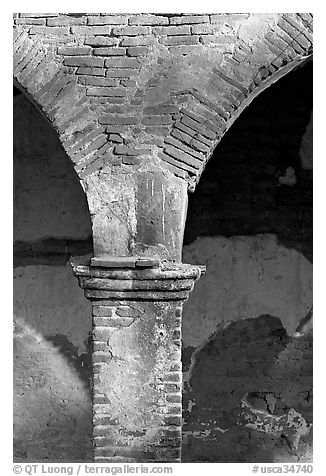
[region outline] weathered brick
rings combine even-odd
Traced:
[[[129,327],[134,321],[135,320],[134,317],[130,317],[127,316],[123,317],[114,317],[108,318],[106,319],[107,323],[108,326],[113,327]]]
[[[105,74],[105,70],[106,69],[102,68],[82,67],[84,66],[78,68],[76,74],[79,75],[101,76],[104,76]]]
[[[36,17],[34,18],[41,17],[55,17],[59,15],[56,13],[20,13],[20,17]]]
[[[117,58],[115,57],[113,58],[109,58],[105,60],[105,67],[110,68],[114,67],[123,68],[138,68],[140,67],[140,63],[136,58],[120,57]]]
[[[73,79],[67,83],[61,90],[53,99],[47,106],[49,109],[48,115],[50,116],[49,112],[54,108],[55,108],[55,110],[58,106],[58,102],[62,100],[67,95],[66,100],[68,101],[70,97],[70,94],[74,91],[76,86],[76,82],[75,78],[71,78]],[[52,113],[56,116],[56,110]],[[62,106],[61,104],[60,111],[62,110]]]
[[[200,169],[202,166],[202,161],[199,160],[195,158],[191,155],[187,153],[172,145],[166,145],[164,152],[166,153],[177,160],[178,160],[194,168]]]
[[[97,150],[96,154],[99,158],[105,156],[103,155],[107,156],[109,152],[111,156],[112,149],[112,145],[109,140]]]
[[[110,87],[114,87],[118,86],[118,80],[113,79],[104,77],[90,76],[80,76],[79,75],[78,80],[81,84],[95,86]]]
[[[126,165],[138,165],[143,162],[142,161],[140,157],[138,156],[122,156],[122,163]]]
[[[109,134],[109,140],[113,142],[120,143],[124,142],[123,141],[123,139],[120,135],[116,134]]]
[[[111,15],[113,16],[89,16],[88,19],[88,25],[118,25],[127,24],[128,22],[128,18],[124,16],[115,16]]]
[[[164,141],[168,144],[170,144],[179,149],[185,152],[190,155],[191,155],[200,160],[203,161],[205,160],[205,156],[188,146],[184,144],[178,140],[173,137],[169,137]]]
[[[171,116],[165,115],[153,115],[155,116],[150,116],[142,118],[141,122],[146,125],[159,125],[170,124],[172,123],[172,119]]]
[[[167,373],[162,377],[164,382],[181,382],[182,378],[182,372],[176,371],[172,371]],[[180,415],[180,406],[177,406],[178,412]]]
[[[116,439],[112,438],[104,437],[96,437],[95,436],[94,441],[95,446],[102,447],[113,447],[115,446],[117,442]],[[107,398],[103,400],[104,403],[108,403],[110,402],[108,398]],[[93,402],[95,401],[93,397]]]
[[[94,118],[89,109],[86,105],[80,112],[70,119],[58,127],[57,128],[60,134],[66,134],[71,133],[78,128],[82,127],[83,122],[85,122],[88,120],[94,120]]]
[[[166,425],[172,425],[170,426],[178,425],[178,426],[182,424],[182,417],[180,416],[168,416],[164,418],[164,421]]]
[[[236,42],[236,37],[232,35],[203,35],[200,40],[202,44],[206,45],[214,43],[214,44],[229,45],[233,47],[233,46]]]
[[[121,44],[121,46],[145,46],[152,45],[156,42],[156,38],[153,36],[138,36],[134,37],[131,37],[122,39]]]
[[[193,167],[192,167],[187,164],[182,162],[175,159],[169,155],[161,152],[159,152],[158,155],[160,158],[172,166],[173,168],[172,172],[183,178],[187,177],[186,171],[193,174],[193,175],[197,174],[198,170]]]
[[[38,26],[33,26],[30,30],[29,32],[31,35],[36,34],[38,34],[46,36],[61,36],[68,35],[69,33],[69,27],[58,27]]]
[[[17,78],[20,83],[25,87],[26,87],[26,83],[25,82],[28,78],[28,77],[37,67],[44,58],[44,55],[42,51],[39,51],[33,58],[19,74],[17,74]]]
[[[187,45],[175,46],[169,47],[169,52],[173,54],[182,55],[195,54],[202,53],[202,48],[203,48],[201,44],[195,45]]]
[[[217,75],[224,81],[230,85],[236,88],[240,91],[245,95],[247,95],[248,90],[233,77],[231,77],[228,75],[223,71],[221,69],[213,68],[213,73]]]
[[[46,19],[44,18],[17,18],[14,23],[17,25],[46,25]]]
[[[216,27],[213,26],[215,25],[209,24],[199,24],[197,25],[191,26],[191,33],[194,34],[214,34],[215,32],[218,34],[218,30],[216,31]]]
[[[124,27],[117,27],[112,29],[112,31],[113,35],[122,36],[130,36],[145,35],[150,34],[150,28],[148,27],[128,26]]]
[[[125,97],[115,97],[111,96],[103,97],[97,97],[93,96],[95,97],[90,97],[90,102],[93,104],[103,104],[107,105],[110,103],[116,104],[120,104],[125,103],[126,99]]]
[[[126,54],[126,48],[116,47],[101,47],[99,48],[95,48],[94,51],[94,55],[98,56],[122,56]]]
[[[170,131],[168,127],[163,127],[157,126],[159,127],[146,127],[145,130],[146,133],[151,134],[158,136],[163,137],[169,134]]]
[[[210,146],[206,145],[185,133],[177,129],[174,129],[171,134],[172,136],[188,145],[189,146],[193,147],[197,150],[204,153],[208,153],[210,150]]]
[[[143,46],[144,47],[129,47],[127,50],[127,54],[130,56],[138,56],[145,55],[151,50],[147,47]]]
[[[159,39],[160,43],[161,43],[166,46],[187,45],[194,45],[199,44],[199,36],[193,36],[195,35],[189,36],[183,36],[179,35],[181,36],[172,36],[164,37]]]
[[[110,96],[116,96],[121,97],[126,95],[126,92],[124,88],[108,87],[89,87],[91,88],[87,88],[87,90],[86,94],[89,96],[105,96],[103,97]]]
[[[246,20],[249,16],[249,14],[227,14],[223,13],[221,14],[212,14],[210,15],[210,19],[211,23],[219,23],[223,22],[227,20],[228,22],[237,21],[241,21]]]
[[[97,425],[118,425],[119,423],[118,419],[116,418],[104,417],[101,415],[96,415],[95,413],[94,418],[94,426]],[[117,451],[115,450],[117,449],[113,448],[114,451]],[[96,434],[95,432],[94,435]],[[95,428],[94,429],[95,431]]]
[[[45,69],[48,65],[48,57],[43,57],[42,61],[36,65],[35,69],[32,70],[28,76],[25,81],[25,86],[29,92],[35,96],[41,88],[45,85],[58,73],[59,69],[57,65],[53,61],[52,68],[47,69],[47,74],[44,74]],[[43,79],[42,84],[37,78],[42,75]]]
[[[64,59],[64,63],[66,66],[70,66],[77,67],[75,66],[90,67],[103,67],[104,65],[104,59],[102,58],[97,58],[85,56],[86,57],[80,56],[75,56],[73,57],[69,57]]]
[[[114,153],[118,155],[126,155],[135,156],[149,153],[152,151],[149,149],[139,149],[122,145],[119,145],[115,147]],[[121,314],[116,313],[119,315]]]
[[[64,148],[72,153],[77,150],[85,144],[91,141],[91,139],[97,136],[104,131],[103,127],[99,128],[98,126],[96,129],[94,125],[88,125],[85,129],[80,131],[72,137],[64,141],[63,144]]]
[[[92,356],[92,360],[94,364],[99,363],[108,362],[112,359],[112,355],[108,352],[106,353],[98,352],[94,352]],[[94,366],[94,370],[97,374],[101,372],[101,366]]]
[[[112,28],[109,26],[73,26],[72,29],[73,34],[84,35],[92,36],[99,35],[110,35],[111,33]]]
[[[26,49],[31,43],[28,38],[28,34],[24,31],[23,33],[15,38],[14,45],[14,65],[15,63],[15,57],[22,47]]]
[[[106,70],[106,75],[107,77],[120,78],[127,78],[135,76],[139,75],[138,74],[138,69],[120,68],[111,68]]]
[[[107,143],[107,135],[105,134],[101,134],[84,149],[83,152],[84,155],[87,155],[93,152],[94,151],[96,151],[105,144]]]
[[[93,329],[93,336],[95,340],[102,342],[106,342],[110,336],[110,335],[112,331],[110,328],[111,327],[101,326],[95,326]],[[108,319],[111,319],[109,316]]]
[[[107,346],[108,347],[106,342],[93,342],[93,350],[96,351],[103,351],[107,350]]]
[[[121,85],[127,87],[137,87],[137,84],[135,80],[130,80],[124,79],[120,81]]]
[[[62,70],[55,74],[52,79],[43,86],[34,96],[35,99],[40,102],[44,97],[45,103],[52,100],[54,95],[69,81],[69,78]]]
[[[208,15],[184,15],[186,16],[171,17],[170,20],[170,24],[173,25],[192,24],[209,22],[210,20]]]
[[[155,115],[167,114],[178,113],[179,111],[178,107],[177,107],[173,105],[158,105],[156,106],[152,106],[144,108],[144,114]]]
[[[47,21],[47,25],[50,26],[79,25],[85,24],[86,20],[86,17],[78,17],[64,16],[61,16],[53,18],[48,18]]]
[[[191,33],[190,30],[190,26],[186,25],[181,25],[183,26],[175,26],[157,27],[153,27],[153,29],[152,30],[154,34],[159,35],[166,35],[170,36],[179,35],[186,35]]]
[[[209,100],[198,92],[199,91],[193,90],[192,89],[191,94],[196,98],[203,104],[222,117],[227,121],[230,117],[230,113],[217,105],[216,103]]]
[[[125,125],[133,125],[138,123],[139,122],[139,118],[134,116],[118,116],[107,114],[105,115],[100,116],[99,121],[101,124],[120,125],[118,124]]]
[[[17,75],[27,64],[35,55],[37,51],[37,47],[36,49],[32,44],[28,44],[28,49],[24,50],[19,53],[15,55],[13,64],[14,68],[13,73],[14,71],[14,75]]]
[[[311,42],[302,34],[299,33],[298,29],[293,26],[293,21],[291,25],[287,20],[286,22],[283,18],[278,22],[278,26],[290,36],[293,40],[293,41],[298,43],[302,48],[307,49],[311,46]]]
[[[116,46],[118,43],[118,39],[106,36],[90,36],[85,39],[84,44],[97,47],[95,46]]]
[[[116,315],[117,315],[121,317],[138,317],[140,314],[141,316],[141,311],[139,309],[132,307],[117,307],[116,311]]]
[[[59,55],[75,56],[80,55],[86,55],[91,53],[92,49],[90,46],[60,46],[57,51]]]
[[[106,128],[106,132],[110,134],[113,133],[123,133],[127,131],[128,129],[127,125],[126,127],[119,125],[108,125]]]
[[[149,15],[139,14],[141,15],[136,15],[129,18],[129,25],[165,25],[169,24],[169,20],[168,18],[163,16]]]

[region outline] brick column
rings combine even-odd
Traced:
[[[182,264],[169,265],[152,268],[138,268],[135,258],[124,261],[97,262],[93,257],[95,266],[73,265],[73,270],[86,296],[92,303],[93,325],[93,426],[94,462],[179,462],[181,457],[182,389],[181,346],[181,321],[183,301],[187,299],[202,271],[201,267]],[[139,265],[146,266],[144,259]],[[116,268],[112,266],[129,266]]]

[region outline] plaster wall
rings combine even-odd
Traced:
[[[23,460],[83,460],[91,458],[91,359],[90,354],[91,308],[71,271],[69,260],[70,250],[91,249],[91,226],[85,195],[54,131],[47,121],[26,98],[16,90],[14,98],[14,299],[13,307],[15,323],[14,356],[14,457]]]

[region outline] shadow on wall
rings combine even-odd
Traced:
[[[53,346],[51,342],[33,330],[22,319],[17,319],[15,323],[14,346],[14,392],[15,396],[14,407],[14,456],[15,460],[34,461],[91,461],[91,436],[92,426],[91,397],[88,387],[57,347]]]
[[[200,236],[223,236],[228,237],[238,235],[275,234],[283,245],[296,250],[312,262],[312,201],[313,197],[312,178],[312,130],[311,113],[313,104],[312,99],[312,61],[301,68],[290,73],[261,93],[242,113],[222,139],[208,163],[205,169],[194,194],[190,194],[187,219],[183,244],[188,245]],[[294,180],[285,180],[288,176]]]
[[[92,252],[91,224],[87,201],[77,176],[59,140],[55,131],[24,95],[14,89],[14,265],[14,313],[17,318],[14,346],[14,458],[21,461],[91,461],[92,456],[91,353],[90,345],[91,323],[91,307],[72,272],[69,262],[70,255]]]
[[[266,315],[222,325],[204,345],[191,354],[190,348],[184,358],[185,381],[184,388],[185,392],[183,402],[185,424],[183,428],[183,461],[228,462],[265,462],[310,461],[312,449],[312,336],[309,334],[297,339],[290,338],[278,317]]]

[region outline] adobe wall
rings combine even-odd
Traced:
[[[80,460],[92,458],[91,438],[90,357],[91,307],[72,275],[68,261],[71,256],[93,254],[98,258],[142,257],[180,264],[189,190],[189,201],[183,251],[183,261],[207,265],[207,276],[201,278],[185,307],[183,319],[184,411],[183,461],[271,461],[311,457],[311,334],[295,339],[290,336],[311,307],[311,166],[312,160],[309,94],[311,90],[308,69],[301,68],[302,77],[291,77],[290,71],[310,57],[312,50],[312,14],[159,14],[85,14],[14,14],[14,82],[42,113],[44,117],[21,95],[15,96],[15,248],[16,385],[15,456],[21,458]],[[104,407],[110,410],[107,400],[110,390],[104,369],[111,366],[106,356],[97,352],[97,370],[104,379]],[[147,460],[146,453],[132,454],[98,448],[106,458],[134,457]],[[116,332],[115,348],[120,357],[124,347]],[[94,319],[123,322],[110,314]],[[171,418],[178,434],[180,415]],[[177,361],[173,378],[180,378]],[[160,303],[154,308],[160,318]],[[170,305],[163,304],[167,317]]]

